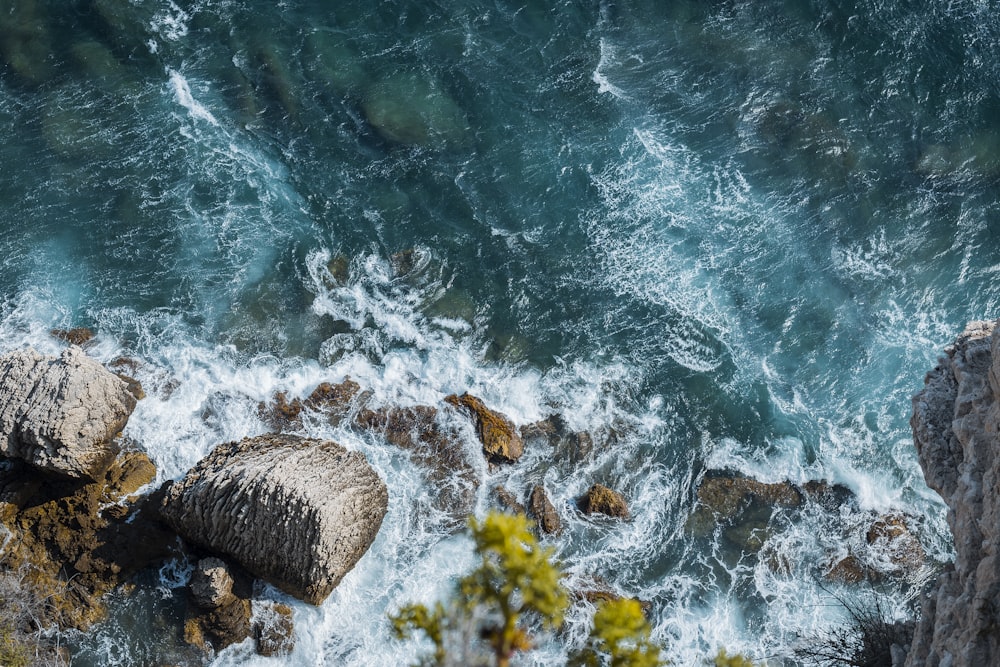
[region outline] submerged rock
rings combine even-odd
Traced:
[[[511,421],[504,414],[488,409],[481,400],[465,392],[462,396],[450,395],[445,398],[446,402],[465,411],[472,416],[475,422],[478,436],[482,444],[484,453],[489,461],[495,463],[514,463],[523,455],[523,441]]]
[[[288,606],[280,603],[268,602],[255,606],[253,621],[253,632],[255,640],[257,654],[267,657],[291,654],[294,648],[294,629],[292,609]]]
[[[94,333],[91,329],[84,327],[77,327],[69,329],[56,328],[49,331],[50,335],[55,338],[66,342],[72,345],[83,346],[94,338]]]
[[[179,481],[167,487],[161,506],[161,514],[185,539],[212,552],[229,557],[252,574],[311,604],[320,604],[365,553],[374,540],[387,509],[388,497],[386,486],[359,452],[349,452],[337,443],[286,435],[264,435],[218,446]]]
[[[907,667],[943,664],[959,667],[1000,664],[1000,636],[996,632],[996,610],[1000,608],[1000,569],[997,565],[997,549],[1000,544],[1000,489],[996,486],[1000,475],[1000,329],[995,322],[972,322],[926,377],[924,387],[913,399],[912,426],[917,453],[928,486],[939,493],[949,508],[947,519],[954,537],[956,557],[924,596],[921,613],[906,660]],[[877,532],[889,534],[896,528],[888,524]]]
[[[516,495],[504,487],[497,485],[493,490],[498,501],[503,508],[511,512],[518,514],[526,514],[526,509],[524,505],[518,501]]]
[[[439,83],[415,73],[401,73],[386,78],[369,88],[362,103],[365,118],[380,135],[389,140],[397,143],[440,147],[459,144],[464,141],[468,132],[468,122],[460,106],[444,92]]]
[[[531,509],[531,513],[543,533],[548,534],[557,534],[561,532],[562,528],[561,521],[558,512],[549,499],[544,487],[540,485],[536,485],[532,490],[529,503]]]
[[[41,470],[73,478],[95,481],[100,479],[117,452],[112,440],[124,427],[137,402],[125,382],[86,355],[77,347],[70,347],[57,357],[45,356],[31,349],[19,350],[0,357],[0,455],[23,460]]]
[[[619,493],[601,484],[594,484],[578,501],[578,505],[581,511],[588,515],[598,513],[617,518],[625,519],[629,518],[629,510],[625,498]]]
[[[431,485],[437,492],[435,506],[450,516],[453,527],[460,528],[474,509],[476,490],[479,484],[479,478],[476,468],[469,459],[468,452],[456,433],[440,423],[438,410],[430,406],[414,406],[405,408],[362,409],[357,415],[354,424],[360,428],[380,433],[388,442],[408,452],[415,463],[425,469]]]

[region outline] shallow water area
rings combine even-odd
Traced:
[[[439,405],[445,395],[469,391],[522,426],[560,413],[569,432],[588,432],[594,445],[586,452],[531,442],[521,463],[498,470],[477,466],[476,514],[494,506],[490,489],[501,483],[522,498],[542,483],[562,517],[565,533],[551,542],[574,582],[597,576],[619,592],[651,601],[654,635],[673,664],[696,664],[719,647],[790,666],[795,643],[843,619],[823,586],[862,600],[866,587],[822,579],[848,546],[877,565],[882,556],[863,539],[872,517],[903,512],[926,554],[925,568],[897,575],[885,588],[901,614],[933,567],[951,556],[943,504],[924,484],[908,431],[909,401],[945,344],[970,321],[1000,314],[997,139],[1000,135],[1000,19],[982,3],[822,2],[467,3],[457,6],[399,0],[370,4],[209,0],[32,0],[0,16],[0,235],[0,351],[30,345],[51,354],[63,345],[47,334],[53,327],[90,326],[98,335],[86,352],[105,362],[127,356],[146,391],[125,432],[156,461],[160,481],[177,478],[217,444],[266,431],[257,407],[278,392],[304,398],[321,382],[358,381],[375,406]],[[294,654],[265,660],[242,644],[213,657],[215,665],[282,664],[398,665],[413,660],[415,646],[394,640],[385,616],[405,602],[438,599],[473,562],[468,541],[435,505],[436,488],[406,454],[377,437],[307,415],[298,430],[363,452],[390,488],[389,512],[373,547],[324,604],[313,608],[265,587],[255,595],[291,603],[297,632]],[[691,519],[706,472],[719,469],[773,484],[822,480],[846,487],[854,499],[829,511],[812,501],[694,530]],[[184,660],[156,653],[157,633],[177,633],[177,564],[154,599],[122,597],[111,621],[74,645],[76,665]],[[576,498],[599,481],[625,494],[633,518],[626,522],[595,521],[576,510]],[[567,628],[518,664],[555,665],[586,637],[590,609],[571,609]],[[470,453],[479,450],[471,426],[457,424]]]

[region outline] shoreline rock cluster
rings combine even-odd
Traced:
[[[509,418],[468,394],[446,396],[439,406],[369,407],[370,393],[348,378],[338,384],[322,383],[305,400],[278,394],[258,411],[274,432],[218,445],[181,478],[152,491],[157,469],[149,458],[121,433],[144,391],[136,380],[109,370],[82,352],[89,336],[59,331],[52,335],[70,344],[59,356],[47,356],[26,348],[0,357],[0,530],[8,538],[0,542],[0,572],[19,573],[25,585],[51,601],[51,612],[37,623],[84,630],[104,617],[103,595],[129,582],[140,572],[174,558],[198,562],[188,588],[184,640],[209,654],[252,636],[261,655],[289,653],[294,645],[291,611],[287,606],[252,597],[255,577],[307,602],[320,605],[374,542],[388,507],[388,487],[361,454],[330,441],[296,435],[306,419],[323,419],[368,432],[405,451],[439,491],[438,504],[459,528],[473,511],[482,468],[514,464],[523,456],[526,440],[541,437],[556,449],[566,445],[576,457],[594,445],[587,434],[568,433],[557,416],[519,429]],[[576,501],[580,512],[627,520],[630,514],[624,496],[597,483]],[[542,533],[557,535],[563,527],[559,512],[542,485],[535,485],[527,500]],[[465,444],[467,427],[479,441],[481,460]]]

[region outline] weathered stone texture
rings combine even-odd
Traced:
[[[914,397],[911,423],[918,455],[928,485],[940,494],[949,508],[948,519],[954,538],[956,561],[948,567],[924,598],[921,613],[906,661],[906,666],[945,665],[960,667],[1000,664],[1000,635],[997,631],[996,609],[1000,609],[1000,562],[997,551],[1000,544],[1000,382],[1000,331],[995,322],[972,322],[947,351],[936,368],[927,375],[924,389]]]
[[[213,552],[232,558],[249,572],[312,604],[320,604],[373,543],[387,509],[388,497],[386,486],[359,452],[349,452],[337,443],[284,435],[265,435],[219,446],[177,482],[168,487],[161,508],[162,515],[184,538]]]
[[[126,383],[75,347],[69,347],[57,357],[46,356],[32,349],[17,350],[0,357],[0,456],[22,459],[40,470],[73,478],[94,481],[100,480],[118,451],[110,440],[124,427],[137,402]]]

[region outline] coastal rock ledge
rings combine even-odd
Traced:
[[[939,493],[949,508],[948,521],[954,537],[956,561],[948,566],[922,601],[921,615],[905,662],[905,666],[946,665],[953,667],[975,667],[1000,664],[1000,635],[997,631],[997,611],[1000,605],[1000,425],[1000,320],[993,322],[973,322],[945,352],[937,367],[927,375],[924,389],[914,397],[911,423],[918,455],[928,486]]]
[[[101,480],[118,451],[112,440],[125,425],[136,405],[136,399],[129,390],[127,383],[84,354],[80,347],[72,346],[56,357],[44,355],[30,348],[15,351],[0,357],[0,456],[24,460],[37,469],[65,477],[90,481]]]
[[[207,550],[231,558],[250,573],[311,604],[320,604],[373,543],[388,507],[387,487],[359,452],[349,452],[336,442],[272,434],[219,445],[181,479],[167,487],[161,506],[162,517],[186,540]]]

